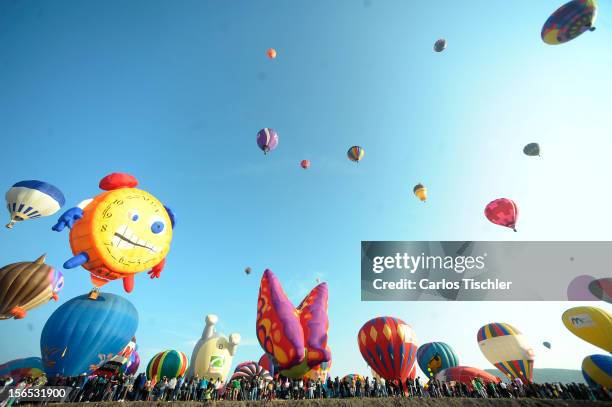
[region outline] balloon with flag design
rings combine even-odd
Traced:
[[[503,226],[512,229],[516,232],[516,224],[518,217],[518,208],[515,202],[506,198],[501,198],[493,201],[488,204],[485,209],[485,215],[489,221],[497,225]]]
[[[62,192],[56,187],[46,182],[34,180],[25,180],[15,184],[7,191],[5,196],[10,217],[10,222],[5,226],[9,229],[13,227],[15,223],[30,219],[34,219],[51,215],[57,212],[65,203],[65,198]]]
[[[490,323],[480,328],[477,334],[477,339],[480,349],[487,360],[495,366],[503,373],[510,378],[520,378],[524,383],[532,382],[535,353],[520,331],[511,325],[506,323]]]
[[[397,318],[385,316],[372,319],[364,324],[360,330],[357,338],[360,351],[363,357],[368,364],[378,375],[386,380],[400,379],[403,383],[408,378],[414,378],[416,374],[416,359],[417,347],[416,336],[411,326]]]

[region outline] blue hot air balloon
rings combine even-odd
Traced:
[[[421,369],[428,377],[432,377],[442,370],[459,365],[458,357],[452,348],[447,344],[443,342],[433,342],[424,344],[417,349],[417,361]]]
[[[136,309],[128,300],[116,295],[101,292],[96,300],[92,300],[86,295],[76,297],[65,303],[56,310],[46,322],[41,335],[40,343],[44,369],[48,377],[52,377],[58,374],[65,376],[75,376],[92,371],[102,362],[99,355],[115,355],[122,350],[135,334],[138,324],[138,314]]]
[[[16,183],[7,191],[5,196],[7,204],[7,208],[10,214],[10,221],[5,227],[12,228],[15,223],[22,221],[51,215],[57,212],[65,203],[65,198],[63,194],[57,187],[45,182],[33,180],[27,180]]]

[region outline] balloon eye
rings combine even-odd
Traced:
[[[134,210],[130,210],[128,213],[128,216],[130,220],[134,222],[138,221],[139,217],[138,212]]]
[[[223,349],[223,345],[221,344],[219,344],[218,347],[218,349],[222,350]]]
[[[156,221],[152,223],[151,228],[152,233],[157,234],[161,233],[164,229],[165,225],[163,221]]]

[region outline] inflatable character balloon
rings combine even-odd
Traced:
[[[28,310],[32,309],[46,303],[52,299],[58,300],[58,292],[63,288],[64,280],[62,273],[45,263],[45,254],[33,262],[24,262],[14,263],[0,268],[0,320],[12,318],[19,319],[25,317]]]
[[[224,382],[229,372],[233,357],[236,353],[241,337],[238,333],[230,334],[228,338],[222,334],[215,332],[215,326],[218,321],[218,316],[211,314],[206,316],[205,324],[206,323],[202,336],[195,346],[191,358],[188,376],[191,377],[197,375],[201,378],[208,378],[219,379]]]
[[[175,221],[173,212],[148,192],[134,188],[139,184],[135,177],[127,174],[113,173],[102,179],[99,185],[104,192],[89,200],[82,202],[78,207],[70,209],[63,214],[52,229],[59,232],[66,227],[70,228],[70,244],[74,256],[64,263],[64,268],[69,269],[81,266],[90,272],[91,280],[95,287],[94,292],[100,287],[113,280],[122,279],[125,292],[133,291],[135,274],[148,270],[148,274],[153,278],[159,278],[165,264],[165,260],[170,248]],[[92,300],[97,297],[93,293]]]
[[[299,379],[304,377],[311,369],[316,368],[322,364],[331,360],[331,352],[327,344],[328,319],[327,312],[328,290],[326,282],[319,284],[312,290],[297,308],[290,302],[275,275],[269,270],[265,270],[260,286],[257,313],[256,329],[258,341],[264,350],[279,368],[280,374],[288,378]]]

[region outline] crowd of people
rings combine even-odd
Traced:
[[[424,384],[419,379],[408,379],[404,382],[372,378],[328,378],[324,381],[320,380],[294,380],[276,376],[271,382],[260,377],[246,378],[237,378],[225,383],[218,380],[195,377],[191,378],[163,378],[156,382],[148,379],[143,372],[135,376],[119,374],[111,377],[91,375],[83,375],[76,377],[54,377],[47,379],[43,376],[37,379],[25,378],[16,383],[10,378],[0,378],[0,396],[11,386],[23,389],[28,387],[47,386],[65,387],[67,391],[63,399],[54,401],[70,402],[121,401],[191,401],[212,402],[220,400],[264,400],[287,399],[293,400],[323,398],[384,397],[407,397],[430,398],[455,397],[478,398],[530,398],[576,400],[597,400],[612,401],[612,393],[604,388],[592,388],[582,383],[563,384],[559,383],[524,383],[519,379],[506,383],[487,383],[477,378],[468,383],[452,382],[443,382],[433,379]],[[2,407],[8,407],[20,401],[16,399],[7,399],[2,403]]]

